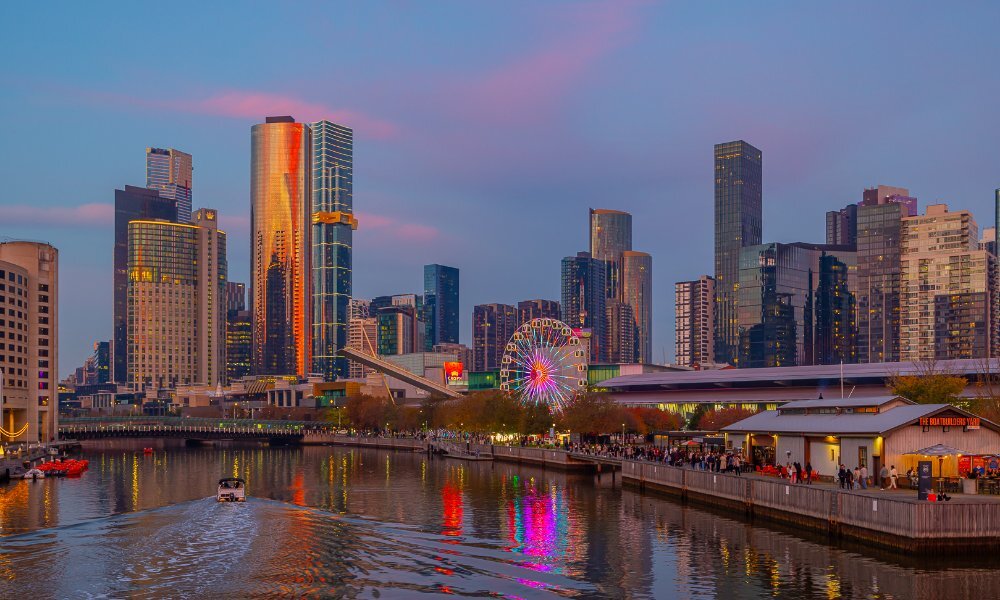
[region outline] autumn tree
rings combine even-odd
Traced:
[[[701,415],[697,425],[698,429],[706,431],[718,431],[727,426],[742,420],[754,414],[754,411],[745,408],[729,407],[730,408],[712,409],[708,410]]]
[[[583,394],[578,396],[567,405],[557,421],[563,429],[586,434],[603,434],[620,432],[626,417],[624,409],[610,396],[603,394]]]
[[[964,377],[954,374],[943,368],[934,361],[924,361],[915,363],[916,373],[907,375],[895,374],[887,378],[887,385],[895,394],[920,404],[934,404],[945,403],[963,405],[968,402],[960,396],[968,383]]]

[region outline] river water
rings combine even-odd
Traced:
[[[622,488],[608,476],[572,475],[504,463],[471,463],[411,453],[337,447],[294,448],[243,446],[185,448],[167,441],[143,442],[156,445],[153,455],[143,455],[140,443],[111,442],[89,445],[84,452],[92,467],[81,478],[15,482],[0,488],[0,598],[203,598],[328,597],[399,598],[459,596],[505,598],[929,598],[1000,597],[1000,562],[988,557],[970,561],[913,560],[835,546],[784,530],[750,525],[740,519]],[[251,499],[243,505],[214,502],[216,482],[222,475],[246,478]]]

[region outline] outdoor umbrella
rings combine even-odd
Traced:
[[[943,444],[937,444],[932,446],[911,452],[905,453],[904,455],[928,456],[937,457],[939,461],[939,477],[943,477],[943,461],[945,457],[962,455],[969,453]]]

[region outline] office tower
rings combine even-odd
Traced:
[[[311,156],[312,145],[310,128],[289,117],[268,117],[263,124],[253,125],[251,132],[251,270],[253,346],[253,372],[258,375],[279,374],[305,375],[312,369],[310,265]]]
[[[0,436],[2,442],[48,442],[56,437],[58,420],[58,359],[59,305],[58,250],[47,243],[20,241],[0,241],[0,299],[6,307],[6,317],[0,320],[0,336],[7,341],[0,349],[0,376],[2,380],[0,406],[0,425],[17,436]]]
[[[993,356],[997,348],[997,325],[995,313],[997,306],[997,259],[991,252],[978,249],[978,227],[970,211],[949,211],[943,203],[928,206],[924,215],[907,217],[902,220],[901,245],[901,276],[900,359],[906,361],[945,359],[987,358]]]
[[[854,246],[857,244],[857,218],[858,204],[850,204],[843,208],[837,211],[830,211],[826,213],[826,245]]]
[[[607,297],[616,299],[621,297],[621,261],[622,253],[632,249],[632,214],[625,212],[606,209],[590,209],[589,245],[591,258],[607,262],[607,273],[606,277]]]
[[[429,351],[434,345],[445,343],[458,343],[460,306],[459,295],[459,272],[457,268],[434,264],[424,266],[424,319],[427,330],[427,338],[425,342]]]
[[[900,276],[900,254],[902,219],[916,214],[916,198],[911,197],[906,189],[882,185],[864,190],[863,199],[858,208],[857,242],[857,267],[858,363],[894,362],[899,360]]]
[[[368,310],[371,315],[375,315],[380,309],[394,305],[393,296],[376,296],[368,303],[369,307]]]
[[[177,207],[175,201],[162,196],[155,190],[125,185],[125,190],[115,190],[115,240],[113,254],[113,318],[112,377],[115,382],[124,383],[129,379],[126,366],[127,344],[127,330],[128,246],[128,222],[135,220],[145,220],[160,219],[177,222]]]
[[[580,252],[574,257],[567,257],[562,260],[561,267],[562,311],[563,321],[573,329],[588,329],[591,334],[590,354],[589,359],[592,363],[607,362],[609,357],[606,324],[606,262],[592,258],[588,252]]]
[[[146,187],[158,191],[162,197],[174,200],[177,206],[177,221],[184,223],[190,222],[192,214],[192,176],[193,168],[191,155],[175,149],[165,149],[146,147]]]
[[[821,283],[821,259],[828,255],[841,262],[849,291],[855,279],[852,273],[857,254],[849,247],[802,243],[768,243],[744,248],[741,252],[737,316],[740,335],[740,353],[738,366],[742,368],[788,366],[814,364],[816,360],[817,293]],[[829,313],[824,313],[824,319],[833,319]]]
[[[322,374],[328,381],[348,374],[347,360],[338,353],[347,344],[348,306],[352,291],[352,238],[358,222],[353,213],[353,129],[326,121],[311,123],[312,137],[312,202],[311,206],[312,238],[312,314],[313,372]]]
[[[246,292],[244,283],[228,281],[226,285],[226,305],[227,311],[246,311]]]
[[[607,335],[609,342],[607,353],[608,362],[614,364],[629,364],[637,362],[637,329],[635,325],[635,319],[632,308],[629,304],[615,300],[608,300],[606,307],[606,319]]]
[[[553,300],[533,299],[519,302],[517,306],[518,314],[518,325],[525,323],[537,318],[547,318],[561,320],[562,316],[559,302]]]
[[[857,363],[857,332],[855,296],[851,287],[851,266],[835,255],[829,255],[824,252],[819,259],[818,284],[816,288],[814,306],[815,331],[813,344],[807,346],[807,364],[822,364]]]
[[[714,324],[715,300],[714,280],[711,276],[703,275],[696,280],[677,282],[675,286],[675,364],[692,367],[713,363],[715,355],[714,348],[715,329]]]
[[[515,307],[504,304],[475,305],[473,313],[473,371],[482,371],[499,369],[506,345],[517,329],[517,311]]]
[[[644,363],[653,363],[652,346],[652,260],[649,254],[642,252],[628,250],[623,252],[621,260],[622,268],[622,302],[630,306],[634,319],[634,332],[633,336],[636,343],[635,362]]]
[[[244,309],[229,309],[227,313],[226,344],[226,381],[230,384],[252,374],[252,324],[251,313]]]
[[[107,341],[94,342],[94,353],[92,357],[94,361],[96,372],[95,383],[101,384],[110,382],[111,364],[111,342]]]
[[[412,306],[406,305],[395,305],[380,309],[377,314],[378,330],[378,340],[377,347],[379,355],[388,355],[409,354],[423,350],[424,337],[424,327],[418,316],[418,310]]]
[[[217,211],[209,209],[198,209],[190,225],[159,220],[134,220],[128,224],[128,342],[127,355],[128,383],[137,389],[164,388],[196,384],[214,385],[224,381],[226,365],[226,234],[218,229]]]
[[[738,326],[738,292],[741,248],[760,244],[762,237],[762,152],[746,142],[741,140],[714,145],[715,206],[715,288],[716,292],[715,343],[716,362],[736,364],[739,357],[740,333]]]

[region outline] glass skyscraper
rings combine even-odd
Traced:
[[[606,209],[590,209],[590,227],[589,236],[590,254],[594,259],[606,261],[608,272],[606,278],[608,297],[614,299],[621,299],[621,261],[622,253],[632,249],[632,214],[622,211]]]
[[[310,270],[311,166],[312,141],[310,128],[290,117],[267,117],[264,124],[253,125],[251,132],[251,217],[252,361],[255,374],[304,375],[312,370]]]
[[[634,362],[647,364],[653,362],[652,349],[652,259],[648,253],[628,250],[622,253],[621,266],[622,291],[621,298],[623,303],[630,306],[634,321],[634,331],[632,335],[635,345]]]
[[[487,304],[485,305],[475,305],[473,313],[473,370],[478,372],[500,368],[506,345],[518,327],[517,319],[518,312],[514,306],[503,304]]]
[[[590,362],[607,362],[609,358],[606,327],[607,316],[606,311],[607,300],[606,287],[606,277],[607,271],[605,261],[594,259],[588,252],[580,252],[576,256],[563,258],[561,265],[561,305],[563,321],[573,329],[587,329],[591,331]]]
[[[312,372],[320,373],[328,380],[348,376],[348,361],[338,354],[347,344],[350,299],[352,292],[352,237],[358,223],[353,214],[353,130],[324,120],[311,124],[312,142],[311,264],[312,324]]]
[[[452,267],[434,264],[424,266],[424,320],[427,330],[425,338],[425,350],[430,351],[434,345],[445,343],[458,343],[460,306],[459,301],[459,269]]]
[[[715,344],[716,362],[737,364],[739,356],[738,294],[741,248],[760,244],[762,237],[762,152],[747,142],[741,140],[714,145],[715,216],[715,290],[716,296],[715,329]]]
[[[166,149],[146,147],[146,187],[158,191],[162,197],[169,198],[175,201],[177,205],[177,221],[184,223],[190,222],[192,214],[192,178],[193,170],[192,155],[175,149]]]

